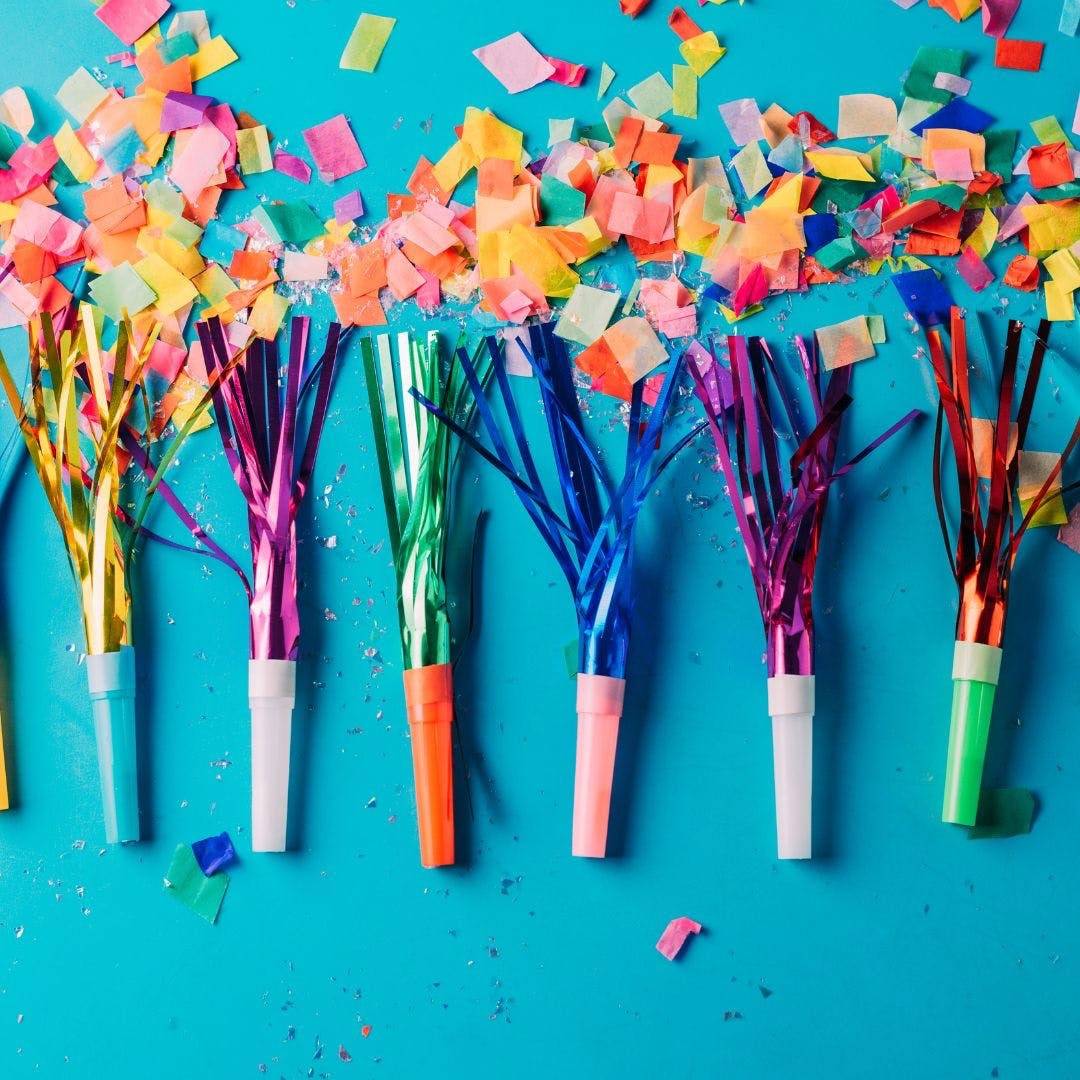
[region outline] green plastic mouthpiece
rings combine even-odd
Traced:
[[[954,682],[942,821],[972,827],[976,821],[995,694],[1001,663],[1001,649],[979,643],[959,641],[955,645],[953,671]]]

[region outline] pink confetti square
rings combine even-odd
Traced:
[[[669,960],[674,960],[683,947],[688,935],[701,933],[702,925],[688,917],[682,916],[671,920],[656,944],[657,950]]]
[[[982,292],[994,279],[994,275],[984,261],[970,245],[965,245],[957,262],[956,267],[959,274],[975,292]]]
[[[310,151],[321,179],[325,182],[335,181],[358,171],[366,167],[366,161],[343,113],[303,131],[303,137]]]
[[[472,51],[474,55],[511,94],[521,92],[551,78],[557,69],[519,32],[515,32],[501,39]]]
[[[974,177],[970,151],[964,147],[954,149],[939,149],[934,152],[933,159],[934,172],[939,180],[948,181],[971,182]]]
[[[156,23],[171,6],[169,0],[106,0],[95,10],[95,15],[126,44],[131,45]]]

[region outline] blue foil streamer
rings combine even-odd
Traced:
[[[674,391],[684,364],[681,356],[672,363],[647,420],[643,421],[642,380],[633,387],[624,473],[618,484],[612,483],[585,434],[567,349],[549,323],[530,327],[530,348],[524,351],[537,379],[563,511],[558,512],[544,490],[505,368],[504,346],[492,336],[487,338],[495,375],[494,383],[512,436],[507,440],[465,349],[457,354],[477,403],[477,413],[491,445],[490,449],[414,388],[412,394],[509,480],[564,573],[574,597],[579,636],[579,670],[584,673],[625,678],[633,604],[633,537],[640,510],[652,485],[675,456],[705,425],[700,425],[683,437],[663,458],[658,460],[663,427],[675,397]]]

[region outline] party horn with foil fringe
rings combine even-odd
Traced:
[[[951,309],[948,357],[940,328],[928,330],[929,352],[939,399],[934,447],[934,497],[950,564],[958,588],[959,606],[952,668],[953,692],[942,821],[971,827],[976,821],[996,686],[998,682],[1011,577],[1021,539],[1054,498],[1060,500],[1062,467],[1080,439],[1080,420],[1076,424],[1062,454],[1038,455],[1051,458],[1046,474],[1024,483],[1024,450],[1048,345],[1050,322],[1040,322],[1021,389],[1019,371],[1023,323],[1009,321],[994,417],[985,419],[973,417],[969,378],[970,362],[965,319],[958,308]],[[946,428],[952,446],[959,517],[955,538],[951,538],[944,494],[943,434]]]
[[[277,340],[255,339],[240,349],[230,343],[218,318],[198,323],[197,329],[208,373],[216,379],[211,386],[214,413],[227,461],[247,505],[253,568],[251,581],[187,514],[184,522],[211,554],[228,565],[239,575],[248,597],[250,621],[249,700],[251,713],[252,849],[257,852],[280,852],[286,849],[292,726],[300,629],[297,599],[297,513],[309,486],[326,417],[341,338],[341,326],[331,323],[322,357],[305,372],[311,319],[295,316],[291,324],[284,388],[280,386]],[[311,389],[315,393],[305,438],[300,437],[302,404]]]
[[[364,339],[361,350],[390,543],[397,584],[397,603],[404,671],[404,686],[412,753],[421,863],[425,868],[452,865],[455,861],[452,750],[453,694],[447,583],[447,548],[451,474],[455,455],[451,430],[435,420],[411,392],[413,388],[467,430],[477,409],[462,365],[453,356],[443,357],[435,331],[420,337],[404,333]],[[486,380],[490,365],[483,352],[472,361],[481,385]]]
[[[156,469],[163,473],[209,402],[202,402],[172,439],[153,438],[155,410],[148,376],[161,325],[145,318],[116,324],[114,345],[107,350],[103,344],[105,322],[100,310],[83,303],[71,327],[58,333],[47,312],[29,330],[29,400],[24,402],[4,358],[0,355],[0,379],[48,502],[58,522],[78,590],[86,643],[86,668],[96,736],[106,838],[108,843],[137,841],[140,835],[135,720],[135,656],[132,644],[131,594],[129,572],[142,521],[158,485],[149,483],[138,497],[133,478],[140,470],[130,467],[133,446],[144,465],[149,464],[156,449]]]
[[[766,637],[768,705],[772,728],[778,858],[803,860],[811,856],[812,792],[812,732],[815,703],[813,588],[828,493],[833,482],[920,414],[913,409],[839,469],[835,466],[841,421],[852,400],[849,391],[852,367],[836,367],[823,390],[816,348],[812,353],[798,337],[796,345],[811,407],[810,424],[800,422],[800,403],[785,383],[764,339],[728,336],[729,367],[721,366],[715,339],[708,350],[697,346],[688,365],[697,395],[706,414],[733,511],[750,566]],[[782,461],[782,445],[792,441],[796,448],[786,463]]]
[[[625,471],[619,484],[612,483],[585,434],[567,350],[550,323],[529,328],[529,346],[521,348],[536,377],[565,516],[555,511],[543,487],[506,370],[504,346],[493,337],[486,339],[497,389],[521,464],[520,468],[483,389],[481,374],[463,348],[457,354],[491,446],[490,450],[433,401],[413,391],[431,411],[510,481],[567,579],[573,595],[579,631],[578,722],[572,849],[574,856],[605,857],[618,730],[622,712],[633,598],[631,572],[634,531],[643,501],[665,466],[698,431],[690,432],[658,463],[659,445],[683,361],[672,361],[647,421],[643,419],[643,382],[635,383],[631,398]]]

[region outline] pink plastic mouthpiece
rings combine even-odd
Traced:
[[[577,704],[578,722],[573,819],[572,853],[575,857],[605,858],[610,806],[619,726],[623,707],[625,680],[608,676],[579,673],[577,677]]]

